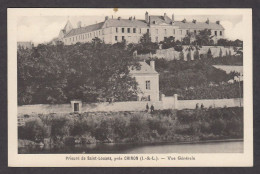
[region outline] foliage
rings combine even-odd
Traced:
[[[220,47],[219,56],[220,57],[222,57],[223,53],[222,54],[222,49]]]
[[[123,45],[110,45],[104,44],[100,39],[96,38],[90,43],[78,44],[66,46],[61,44],[55,46],[51,45],[39,45],[31,49],[18,49],[17,53],[18,63],[18,104],[57,103],[66,103],[75,98],[80,99],[86,102],[106,101],[109,98],[115,101],[130,100],[136,97],[137,84],[133,78],[129,75],[129,67],[138,65],[129,51],[122,49]]]
[[[153,43],[151,40],[150,34],[148,32],[144,34],[140,39],[140,43],[138,44],[131,44],[130,47],[128,47],[132,52],[136,50],[137,50],[138,55],[139,54],[148,54],[150,53],[155,54],[157,49],[159,49],[159,45],[157,43]]]
[[[160,88],[160,92],[167,96],[171,96],[176,93],[183,99],[194,99],[219,98],[234,98],[239,97],[239,91],[238,84],[233,85],[226,83],[231,79],[238,75],[232,72],[228,74],[224,71],[216,68],[211,65],[218,64],[225,64],[226,62],[233,63],[239,63],[242,58],[232,56],[228,58],[223,57],[219,58],[199,60],[189,61],[182,61],[174,60],[168,61],[164,59],[155,59],[156,69],[160,74],[159,84]]]
[[[210,48],[209,48],[207,53],[207,57],[208,59],[212,59],[213,58],[212,53]]]
[[[192,141],[192,139],[207,139],[207,137],[211,137],[220,138],[243,138],[243,108],[235,108],[214,108],[210,109],[180,110],[176,111],[170,110],[158,110],[151,114],[144,112],[115,112],[87,113],[70,115],[68,114],[63,115],[51,114],[37,116],[27,119],[24,127],[19,127],[18,134],[18,138],[32,141],[43,142],[43,138],[51,138],[51,142],[55,144],[59,144],[63,143],[67,144],[84,143],[95,143],[99,142],[103,143],[110,142],[132,142],[136,143],[141,142],[152,142],[175,141]],[[51,132],[50,134],[46,134],[46,127],[50,127]]]
[[[184,52],[182,50],[179,54],[179,59],[183,61],[184,61]]]
[[[166,49],[175,47],[176,45],[175,40],[176,39],[172,36],[168,37],[165,37],[163,41],[159,43],[162,44],[162,49]]]
[[[200,31],[199,32],[195,37],[195,41],[196,45],[199,45],[200,47],[203,46],[207,46],[212,45],[212,40],[213,36],[211,36],[211,30],[209,29],[205,29]]]
[[[194,60],[198,60],[200,58],[199,55],[199,51],[197,50],[195,50],[194,55]]]
[[[224,39],[220,39],[217,41],[217,45],[219,46],[223,46],[228,47],[229,46],[238,47],[242,47],[243,49],[243,41],[242,41],[238,39],[235,40],[235,41]]]

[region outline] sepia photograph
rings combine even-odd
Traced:
[[[203,9],[124,9],[112,8],[110,9],[50,9],[40,9],[41,13],[34,9],[31,13],[26,13],[26,9],[11,9],[16,18],[7,18],[14,23],[11,32],[15,31],[14,39],[10,42],[17,44],[13,48],[16,53],[11,59],[15,61],[14,74],[16,75],[14,93],[17,108],[14,112],[12,126],[16,140],[12,138],[16,144],[11,145],[19,155],[30,154],[35,156],[67,154],[66,160],[78,160],[68,154],[96,154],[103,155],[128,154],[130,160],[141,160],[141,156],[131,156],[131,154],[164,155],[171,154],[203,154],[207,155],[234,154],[241,155],[245,154],[248,143],[252,143],[251,137],[252,133],[248,125],[252,125],[252,111],[245,115],[246,104],[243,96],[252,97],[252,93],[245,82],[250,82],[252,65],[247,66],[245,71],[245,63],[252,62],[252,55],[246,49],[252,49],[252,45],[246,45],[245,40],[249,38],[245,33],[245,13],[234,9],[217,10]],[[177,160],[195,160],[195,156],[177,156]],[[164,160],[163,156],[157,159]]]

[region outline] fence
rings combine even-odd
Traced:
[[[202,104],[206,107],[236,107],[243,106],[243,99],[236,98],[232,99],[220,99],[198,100],[178,100],[176,95],[168,97],[162,96],[162,101],[140,101],[118,102],[110,103],[106,102],[102,103],[95,103],[89,104],[83,103],[80,107],[80,112],[106,112],[113,111],[111,112],[126,111],[145,111],[147,103],[150,107],[152,104],[155,108],[155,110],[170,109],[195,109],[197,103],[200,106]],[[33,114],[33,113],[37,114],[60,113],[69,113],[74,112],[74,101],[73,104],[58,104],[52,105],[46,104],[28,105],[18,106],[18,115],[29,114]]]

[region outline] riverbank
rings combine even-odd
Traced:
[[[219,108],[188,110],[182,110],[178,111],[174,110],[165,110],[155,111],[154,113],[140,112],[111,112],[107,113],[103,112],[97,113],[69,114],[58,114],[38,115],[30,116],[25,119],[25,125],[18,128],[18,139],[29,140],[38,143],[57,145],[93,144],[108,143],[135,143],[139,144],[168,143],[193,143],[207,141],[222,141],[234,139],[243,139],[243,108],[236,107],[234,108]]]
[[[80,154],[84,153],[91,154],[139,154],[150,153],[148,154],[155,153],[242,153],[244,148],[243,144],[243,140],[233,139],[231,140],[212,141],[192,142],[170,143],[171,142],[166,143],[160,142],[162,143],[143,143],[139,144],[133,143],[112,143],[90,144],[66,145],[61,146],[57,147],[57,146],[53,147],[47,146],[49,147],[43,146],[45,147],[39,146],[27,146],[18,148],[18,153],[21,154],[63,154],[76,153]]]

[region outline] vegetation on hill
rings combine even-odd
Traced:
[[[18,65],[18,105],[27,104],[66,103],[73,99],[81,99],[86,102],[93,102],[111,100],[115,101],[132,100],[136,97],[137,89],[137,84],[133,78],[129,76],[129,67],[133,65],[138,67],[138,63],[132,58],[132,54],[129,51],[125,50],[123,44],[110,45],[102,43],[100,39],[96,38],[92,43],[77,44],[68,46],[63,44],[55,45],[39,45],[31,49],[18,49],[17,53]]]
[[[37,115],[26,119],[25,127],[18,127],[18,138],[20,139],[33,141],[38,143],[43,141],[44,138],[51,138],[53,144],[58,144],[58,145],[66,143],[72,144],[76,143],[102,143],[107,142],[124,143],[165,142],[180,142],[187,141],[187,142],[203,140],[215,139],[243,138],[243,108],[218,108],[190,110],[182,110],[178,111],[172,110],[163,110],[155,111],[152,114],[144,112],[113,112],[109,113],[103,112],[97,113],[69,114],[61,115],[57,114]]]
[[[211,65],[218,64],[226,64],[227,62],[231,64],[240,63],[243,61],[242,57],[236,56],[231,56],[229,57],[225,57],[210,59],[199,59],[191,61],[172,60],[170,61],[163,59],[155,59],[156,69],[160,75],[159,83],[160,87],[160,92],[166,96],[170,96],[174,94],[178,94],[181,99],[201,99],[224,98],[240,98],[240,92],[242,97],[243,86],[244,85],[240,84],[240,89],[238,83],[232,84],[228,84],[228,81],[234,78],[239,73],[232,72],[228,74],[224,71],[216,68]],[[149,61],[146,62],[149,63]]]

